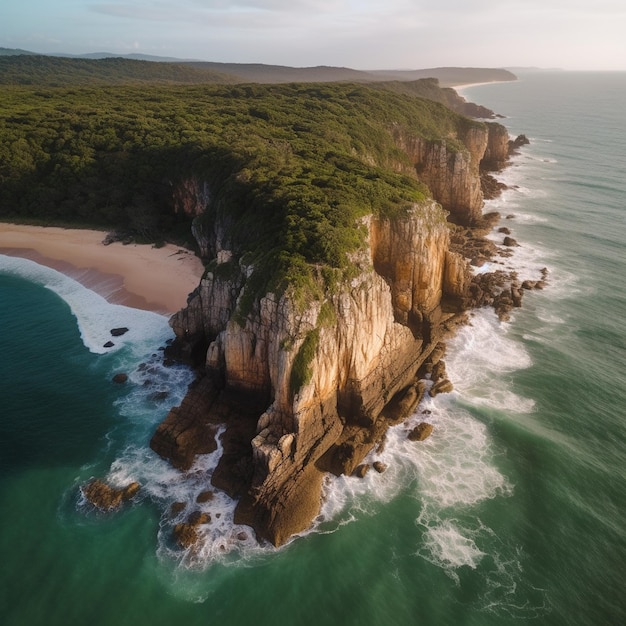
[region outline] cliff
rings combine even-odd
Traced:
[[[321,269],[305,290],[291,284],[250,297],[254,265],[248,263],[230,224],[219,220],[202,221],[203,213],[211,210],[211,193],[206,184],[193,179],[181,181],[177,196],[187,212],[199,214],[194,232],[211,263],[197,290],[190,297],[188,306],[170,319],[177,338],[174,352],[201,367],[204,377],[159,427],[150,443],[153,449],[182,469],[189,469],[195,455],[212,449],[215,424],[225,424],[224,453],[212,481],[238,500],[237,521],[254,527],[259,537],[278,545],[308,527],[319,511],[324,472],[352,473],[390,424],[406,415],[422,393],[415,375],[437,346],[454,323],[459,309],[451,306],[467,293],[470,272],[461,254],[451,251],[447,211],[455,222],[468,225],[479,222],[483,200],[480,178],[481,160],[505,160],[508,148],[501,143],[502,127],[496,124],[461,123],[458,135],[448,140],[421,138],[396,124],[389,130],[403,157],[388,165],[419,178],[428,185],[434,198],[417,202],[391,216],[368,214],[354,228],[365,230],[364,245],[350,256],[350,272],[330,284]]]

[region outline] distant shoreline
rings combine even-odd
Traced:
[[[499,83],[504,83],[517,82],[513,80],[503,81],[505,80],[491,80],[493,81],[488,81],[472,83],[466,83],[452,86],[452,90],[453,89],[458,92],[461,90],[468,88]]]
[[[186,305],[188,294],[197,287],[204,270],[203,264],[192,252],[171,244],[158,248],[143,244],[124,244],[117,242],[105,246],[102,242],[106,233],[102,231],[45,227],[0,223],[0,254],[16,257],[26,258],[66,274],[113,303],[169,315],[175,313]]]

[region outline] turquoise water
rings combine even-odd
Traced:
[[[435,434],[420,445],[406,442],[406,425],[393,430],[381,459],[390,466],[382,476],[370,471],[364,480],[344,478],[327,487],[323,516],[312,531],[279,550],[233,539],[243,529],[232,527],[232,503],[222,495],[208,505],[214,518],[197,554],[183,553],[170,543],[173,520],[162,513],[173,501],[194,501],[216,460],[211,454],[197,464],[196,480],[185,481],[147,449],[147,441],[170,405],[178,403],[191,376],[185,369],[161,367],[158,350],[170,336],[165,317],[112,305],[70,280],[28,261],[0,257],[0,563],[0,623],[12,626],[99,625],[234,624],[499,625],[524,621],[550,625],[626,624],[623,581],[626,558],[626,359],[624,243],[626,236],[626,169],[626,74],[528,73],[517,82],[466,88],[464,96],[506,114],[511,134],[526,133],[532,142],[501,176],[513,188],[487,207],[499,211],[521,246],[505,263],[534,280],[544,266],[550,271],[546,290],[530,292],[511,323],[502,325],[487,311],[479,311],[451,344],[446,361],[456,392],[428,402]],[[139,500],[115,515],[98,515],[84,506],[78,486],[94,475],[122,484],[137,479],[144,485]],[[102,348],[114,326],[131,328],[112,350]],[[118,371],[130,373],[131,384],[116,386],[110,379]]]

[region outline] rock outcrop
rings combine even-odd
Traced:
[[[123,488],[116,488],[111,486],[99,479],[95,479],[81,487],[81,491],[88,502],[101,511],[110,511],[119,508],[123,503],[132,499],[140,491],[140,483],[133,482]]]
[[[228,224],[213,224],[211,232],[195,232],[203,250],[213,261],[186,308],[170,319],[177,339],[169,351],[200,367],[204,378],[192,388],[182,405],[173,409],[152,438],[151,447],[179,468],[188,470],[196,454],[214,449],[216,424],[225,424],[222,459],[212,478],[213,485],[240,499],[235,521],[253,526],[258,537],[279,545],[308,527],[320,508],[323,473],[365,474],[364,456],[380,441],[389,425],[406,417],[416,406],[425,391],[416,374],[432,353],[441,352],[440,340],[453,328],[464,305],[472,301],[471,289],[474,284],[462,248],[451,249],[447,211],[455,224],[481,225],[483,196],[479,166],[486,153],[494,163],[506,158],[508,139],[497,124],[466,123],[452,140],[429,140],[411,135],[397,126],[390,132],[408,159],[396,168],[411,171],[430,187],[434,199],[418,203],[395,218],[369,216],[362,221],[367,233],[367,247],[352,257],[353,273],[325,293],[321,277],[318,286],[321,297],[304,299],[290,286],[283,293],[267,292],[250,302],[245,289],[253,268],[244,263],[242,253],[228,237]],[[190,198],[196,192],[199,204],[211,201],[207,187],[195,182],[184,187],[185,211],[193,211]],[[195,537],[196,527],[189,523],[181,526],[177,541],[184,546]],[[435,384],[435,392],[451,391],[452,384],[444,378]],[[439,379],[446,374],[440,365]]]

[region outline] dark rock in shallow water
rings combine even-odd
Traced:
[[[197,526],[203,524],[207,524],[211,522],[211,518],[210,514],[199,511],[195,511],[189,515],[188,519],[188,523],[194,526]]]
[[[509,154],[516,154],[518,149],[519,148],[530,143],[529,139],[523,134],[519,134],[514,140],[510,140],[508,146],[509,150]]]
[[[443,379],[432,386],[429,392],[430,397],[434,397],[441,393],[448,393],[453,391],[453,385],[451,381],[447,379]]]
[[[364,478],[370,468],[370,464],[360,464],[355,470],[353,475],[359,478]]]
[[[101,510],[106,511],[112,510],[118,508],[126,501],[130,500],[136,495],[140,488],[140,483],[133,482],[123,488],[119,489],[110,486],[98,479],[96,479],[81,488],[82,492],[85,497],[92,505]]]
[[[183,502],[175,502],[171,505],[170,510],[170,515],[171,517],[175,517],[180,513],[186,508],[186,504]]]
[[[503,245],[507,246],[508,247],[515,247],[519,245],[515,239],[511,237],[507,236],[506,235],[503,241]]]
[[[110,330],[111,335],[115,337],[124,335],[129,329],[125,327],[121,327],[119,328],[115,328]]]
[[[199,537],[197,527],[211,522],[211,518],[209,514],[198,511],[195,511],[190,514],[186,522],[176,524],[173,530],[173,537],[177,544],[182,548],[188,548],[193,546],[197,542]]]
[[[380,461],[375,461],[373,464],[373,468],[376,472],[381,473],[385,472],[388,468],[387,464],[383,463]]]
[[[125,383],[128,379],[128,375],[124,373],[118,373],[113,376],[112,380],[114,383],[121,384]]]
[[[168,398],[170,392],[166,391],[157,391],[151,394],[150,393],[149,399],[153,401],[160,402],[161,402]]]
[[[213,500],[214,496],[214,492],[210,490],[208,490],[201,492],[196,498],[196,502],[199,503],[204,503]]]
[[[105,348],[110,348],[114,346],[115,345],[112,341],[108,341],[102,346]]]
[[[434,364],[431,374],[431,380],[435,383],[447,377],[445,363],[443,360],[439,360],[438,362]]]
[[[408,435],[407,438],[412,441],[422,441],[431,435],[433,430],[433,426],[426,422],[422,422],[411,430]]]
[[[196,527],[187,523],[180,523],[175,525],[173,532],[174,539],[180,548],[188,548],[194,545],[198,539],[198,535]]]

